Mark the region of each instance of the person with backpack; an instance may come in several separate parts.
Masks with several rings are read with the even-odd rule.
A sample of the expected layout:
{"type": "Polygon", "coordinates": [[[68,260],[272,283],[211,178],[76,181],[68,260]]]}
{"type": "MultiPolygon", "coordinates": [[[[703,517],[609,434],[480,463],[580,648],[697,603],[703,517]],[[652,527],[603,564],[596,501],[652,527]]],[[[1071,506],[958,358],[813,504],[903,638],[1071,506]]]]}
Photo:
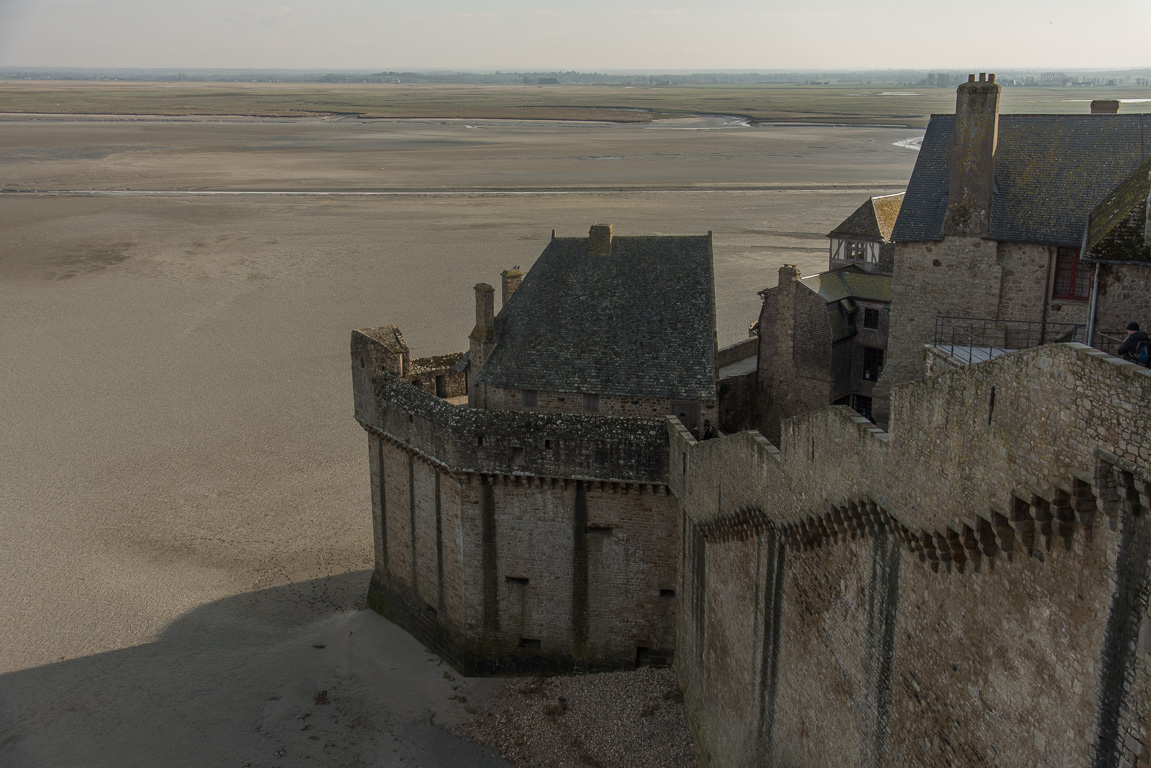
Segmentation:
{"type": "Polygon", "coordinates": [[[1151,368],[1151,340],[1145,332],[1141,331],[1138,322],[1132,321],[1126,326],[1127,336],[1118,348],[1117,354],[1120,358],[1151,368]]]}

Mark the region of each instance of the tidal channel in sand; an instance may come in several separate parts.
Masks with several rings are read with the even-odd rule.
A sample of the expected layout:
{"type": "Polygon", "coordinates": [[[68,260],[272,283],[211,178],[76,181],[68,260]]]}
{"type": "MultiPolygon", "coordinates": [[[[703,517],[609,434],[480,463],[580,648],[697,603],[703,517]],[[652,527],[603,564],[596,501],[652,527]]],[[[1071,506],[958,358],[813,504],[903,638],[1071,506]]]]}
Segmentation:
{"type": "Polygon", "coordinates": [[[806,275],[826,264],[826,234],[870,195],[903,190],[916,153],[894,144],[917,135],[903,129],[742,125],[712,117],[638,125],[444,121],[44,119],[0,118],[0,467],[0,567],[4,588],[0,625],[0,763],[7,765],[354,765],[479,765],[499,762],[439,728],[466,716],[460,695],[482,702],[490,683],[454,680],[409,637],[361,607],[372,557],[365,435],[351,417],[348,338],[351,328],[396,323],[419,356],[463,349],[473,319],[472,286],[515,264],[528,269],[551,235],[584,235],[592,222],[611,222],[619,235],[714,233],[720,343],[742,339],[781,262],[797,263],[806,275]]]}

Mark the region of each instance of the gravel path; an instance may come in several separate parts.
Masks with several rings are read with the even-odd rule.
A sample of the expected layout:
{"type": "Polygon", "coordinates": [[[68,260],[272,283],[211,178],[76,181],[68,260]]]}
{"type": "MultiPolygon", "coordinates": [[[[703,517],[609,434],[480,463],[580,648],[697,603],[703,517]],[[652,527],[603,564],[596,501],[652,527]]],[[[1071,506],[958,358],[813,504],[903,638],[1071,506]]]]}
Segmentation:
{"type": "Polygon", "coordinates": [[[497,747],[504,759],[516,766],[538,768],[562,768],[588,766],[595,768],[693,768],[697,765],[685,719],[682,698],[674,670],[642,668],[633,672],[608,673],[571,677],[521,679],[506,683],[494,694],[486,707],[456,729],[457,734],[482,745],[497,747]]]}

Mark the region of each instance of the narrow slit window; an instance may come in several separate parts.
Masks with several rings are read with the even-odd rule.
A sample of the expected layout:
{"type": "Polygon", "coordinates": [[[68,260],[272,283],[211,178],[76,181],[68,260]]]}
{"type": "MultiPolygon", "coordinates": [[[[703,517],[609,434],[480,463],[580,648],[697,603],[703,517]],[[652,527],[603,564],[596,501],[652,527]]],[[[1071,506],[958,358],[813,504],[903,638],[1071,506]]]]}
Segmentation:
{"type": "Polygon", "coordinates": [[[863,380],[875,382],[879,377],[882,371],[884,360],[884,350],[879,348],[864,347],[863,352],[863,380]]]}

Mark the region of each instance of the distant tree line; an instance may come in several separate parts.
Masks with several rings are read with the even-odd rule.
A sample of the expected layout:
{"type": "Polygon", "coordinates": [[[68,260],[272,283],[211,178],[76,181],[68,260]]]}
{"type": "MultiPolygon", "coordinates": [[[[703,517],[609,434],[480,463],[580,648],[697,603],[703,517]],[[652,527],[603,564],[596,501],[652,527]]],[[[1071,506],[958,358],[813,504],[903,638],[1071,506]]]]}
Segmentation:
{"type": "MultiPolygon", "coordinates": [[[[728,84],[865,85],[869,84],[951,88],[964,81],[972,70],[932,71],[917,70],[799,71],[723,71],[698,73],[682,72],[617,72],[603,73],[570,71],[538,72],[371,71],[357,70],[336,71],[257,69],[40,68],[25,67],[0,67],[0,79],[57,80],[121,80],[171,82],[193,81],[208,82],[479,84],[558,85],[562,84],[656,86],[728,84]]],[[[998,71],[997,80],[1006,85],[1067,86],[1080,85],[1106,86],[1126,84],[1145,86],[1151,83],[1151,68],[1130,70],[1080,71],[1072,74],[1047,70],[998,71]]]]}

